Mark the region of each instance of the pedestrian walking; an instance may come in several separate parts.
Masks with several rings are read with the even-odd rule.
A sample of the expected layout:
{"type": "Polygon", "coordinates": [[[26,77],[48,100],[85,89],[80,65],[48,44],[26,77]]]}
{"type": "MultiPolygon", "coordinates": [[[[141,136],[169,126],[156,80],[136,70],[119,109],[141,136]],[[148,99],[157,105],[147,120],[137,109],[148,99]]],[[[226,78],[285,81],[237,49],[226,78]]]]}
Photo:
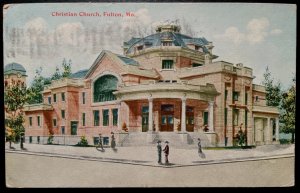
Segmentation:
{"type": "Polygon", "coordinates": [[[201,141],[199,137],[198,139],[198,154],[201,158],[205,158],[205,155],[202,150],[201,141]]]}
{"type": "Polygon", "coordinates": [[[158,141],[157,144],[158,158],[158,163],[161,164],[162,163],[161,159],[162,149],[161,145],[161,141],[158,141]]]}
{"type": "Polygon", "coordinates": [[[99,137],[99,142],[97,148],[101,148],[102,151],[104,151],[102,139],[102,135],[100,132],[99,137]]]}
{"type": "Polygon", "coordinates": [[[168,158],[169,152],[169,148],[168,143],[170,142],[166,141],[165,140],[165,144],[166,144],[163,150],[165,154],[165,164],[169,164],[168,158]]]}
{"type": "Polygon", "coordinates": [[[115,133],[111,132],[112,136],[111,137],[111,148],[114,149],[115,149],[116,145],[114,134],[115,133]]]}

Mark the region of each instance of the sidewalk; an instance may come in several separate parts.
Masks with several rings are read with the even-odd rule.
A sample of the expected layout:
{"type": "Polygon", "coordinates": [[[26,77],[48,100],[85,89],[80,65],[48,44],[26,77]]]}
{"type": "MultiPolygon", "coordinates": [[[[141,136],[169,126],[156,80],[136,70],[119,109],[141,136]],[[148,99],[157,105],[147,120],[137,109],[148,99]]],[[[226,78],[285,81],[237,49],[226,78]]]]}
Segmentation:
{"type": "MultiPolygon", "coordinates": [[[[117,147],[116,151],[110,148],[105,148],[104,152],[99,151],[94,147],[80,147],[56,145],[24,144],[25,150],[20,150],[20,144],[13,144],[14,150],[9,149],[8,143],[6,143],[5,148],[6,152],[11,152],[49,156],[62,157],[76,159],[85,159],[90,160],[110,162],[131,164],[165,167],[167,166],[157,164],[157,151],[156,146],[126,147],[117,147]]],[[[278,157],[289,157],[294,156],[294,145],[271,145],[259,146],[253,149],[237,149],[215,150],[209,150],[203,149],[203,153],[205,154],[206,158],[200,158],[198,155],[197,149],[185,149],[173,148],[170,143],[170,151],[169,160],[170,164],[167,167],[175,167],[197,165],[204,164],[214,164],[219,163],[241,161],[261,159],[266,159],[278,157]]],[[[162,160],[164,164],[164,155],[162,152],[162,160]]]]}

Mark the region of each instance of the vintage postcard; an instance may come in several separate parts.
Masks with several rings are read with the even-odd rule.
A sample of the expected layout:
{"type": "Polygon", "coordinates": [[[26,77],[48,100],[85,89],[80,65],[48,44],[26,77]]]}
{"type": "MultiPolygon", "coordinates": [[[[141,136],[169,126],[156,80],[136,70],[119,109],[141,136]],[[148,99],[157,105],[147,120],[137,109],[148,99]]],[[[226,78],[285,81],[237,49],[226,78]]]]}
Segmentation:
{"type": "Polygon", "coordinates": [[[34,3],[30,4],[7,4],[3,5],[4,83],[5,139],[6,187],[29,187],[283,187],[294,186],[295,101],[296,69],[296,4],[222,3],[34,3]]]}

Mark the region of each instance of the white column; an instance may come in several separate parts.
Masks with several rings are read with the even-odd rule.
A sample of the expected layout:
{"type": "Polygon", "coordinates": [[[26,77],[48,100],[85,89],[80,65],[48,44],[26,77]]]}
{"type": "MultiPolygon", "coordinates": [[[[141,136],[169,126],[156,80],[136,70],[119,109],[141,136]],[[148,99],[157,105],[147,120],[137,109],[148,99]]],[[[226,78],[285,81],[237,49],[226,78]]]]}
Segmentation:
{"type": "Polygon", "coordinates": [[[120,101],[117,103],[118,107],[118,130],[121,131],[122,130],[122,126],[120,117],[121,113],[121,101],[120,101]]]}
{"type": "Polygon", "coordinates": [[[184,98],[181,98],[182,102],[181,121],[181,132],[184,132],[185,134],[186,130],[186,97],[182,97],[184,98]]]}
{"type": "Polygon", "coordinates": [[[148,131],[152,132],[153,130],[153,98],[149,97],[148,99],[149,103],[149,114],[148,127],[148,131]]]}
{"type": "Polygon", "coordinates": [[[276,141],[279,141],[279,118],[276,118],[276,141]]]}
{"type": "Polygon", "coordinates": [[[209,131],[212,132],[214,131],[214,101],[210,101],[209,104],[209,126],[208,124],[209,128],[209,131]]]}

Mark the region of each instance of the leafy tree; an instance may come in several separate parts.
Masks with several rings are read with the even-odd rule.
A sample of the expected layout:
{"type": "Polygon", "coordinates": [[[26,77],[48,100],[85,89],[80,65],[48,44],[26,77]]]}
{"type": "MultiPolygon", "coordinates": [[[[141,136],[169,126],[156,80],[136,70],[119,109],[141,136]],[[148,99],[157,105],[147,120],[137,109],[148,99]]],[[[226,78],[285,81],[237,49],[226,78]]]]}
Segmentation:
{"type": "Polygon", "coordinates": [[[51,80],[57,80],[61,78],[62,76],[58,67],[57,65],[56,68],[56,69],[54,74],[52,75],[51,80]]]}
{"type": "Polygon", "coordinates": [[[25,120],[24,119],[24,113],[22,110],[24,105],[28,99],[28,91],[24,83],[12,80],[12,84],[7,86],[5,89],[4,96],[4,102],[7,116],[5,121],[6,131],[7,136],[6,134],[7,139],[10,143],[10,149],[11,147],[11,142],[13,141],[17,141],[21,138],[21,142],[20,145],[22,149],[23,147],[23,142],[22,138],[24,134],[25,130],[23,124],[25,120]]]}
{"type": "Polygon", "coordinates": [[[43,100],[42,93],[41,93],[43,90],[45,79],[45,78],[41,76],[42,68],[40,68],[36,70],[36,73],[33,81],[31,85],[28,89],[28,103],[31,104],[42,103],[43,100]]]}
{"type": "Polygon", "coordinates": [[[283,95],[281,107],[283,112],[280,117],[280,121],[284,124],[282,128],[282,132],[286,133],[290,133],[292,134],[292,138],[291,142],[294,143],[295,135],[295,121],[296,101],[296,79],[294,76],[293,80],[293,84],[283,95]]]}
{"type": "Polygon", "coordinates": [[[67,64],[65,57],[62,63],[63,71],[62,76],[63,78],[68,77],[70,77],[71,73],[72,75],[71,71],[71,67],[72,63],[71,58],[67,64]]]}
{"type": "Polygon", "coordinates": [[[266,97],[267,105],[270,106],[279,106],[280,104],[281,98],[282,96],[281,85],[279,82],[275,84],[268,67],[267,66],[265,73],[263,74],[264,78],[264,79],[262,82],[266,89],[266,97]]]}

